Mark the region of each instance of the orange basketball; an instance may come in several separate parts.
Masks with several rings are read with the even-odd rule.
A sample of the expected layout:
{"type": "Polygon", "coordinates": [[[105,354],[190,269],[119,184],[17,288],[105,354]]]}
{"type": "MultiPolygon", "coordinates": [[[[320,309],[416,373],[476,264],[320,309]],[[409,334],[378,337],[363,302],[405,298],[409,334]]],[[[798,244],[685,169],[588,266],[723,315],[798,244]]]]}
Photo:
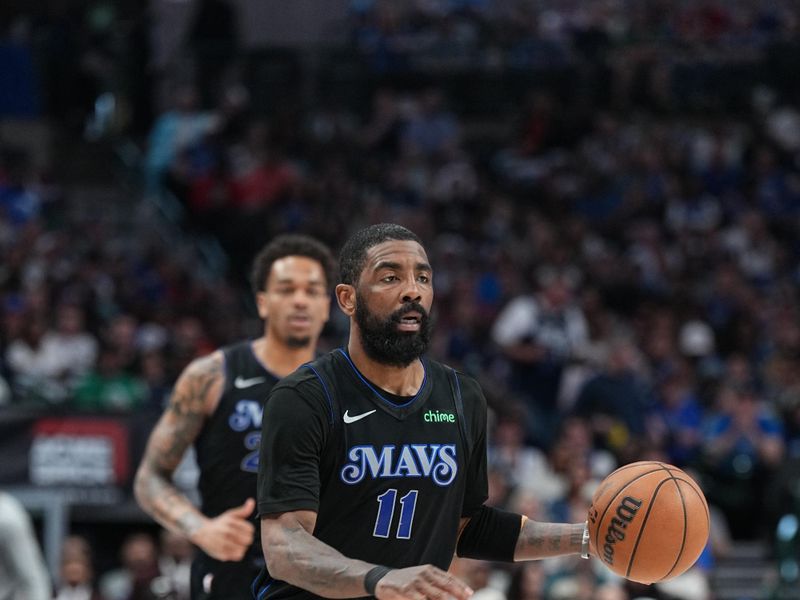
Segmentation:
{"type": "Polygon", "coordinates": [[[671,579],[681,574],[694,564],[706,544],[709,533],[709,510],[703,493],[698,484],[682,470],[669,464],[650,461],[640,461],[623,466],[606,477],[595,491],[589,511],[589,530],[596,555],[613,572],[631,580],[648,584],[671,579]]]}

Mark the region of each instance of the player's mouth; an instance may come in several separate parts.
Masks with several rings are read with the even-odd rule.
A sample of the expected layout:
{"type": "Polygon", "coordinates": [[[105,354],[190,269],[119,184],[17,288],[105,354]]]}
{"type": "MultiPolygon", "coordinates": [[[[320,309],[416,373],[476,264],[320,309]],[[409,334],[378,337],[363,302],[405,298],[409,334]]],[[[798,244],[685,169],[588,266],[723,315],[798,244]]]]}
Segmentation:
{"type": "Polygon", "coordinates": [[[398,328],[400,331],[413,332],[420,330],[422,319],[422,315],[414,310],[410,312],[406,313],[399,318],[398,324],[398,328]]]}
{"type": "Polygon", "coordinates": [[[288,317],[288,321],[289,325],[297,327],[304,327],[308,326],[311,322],[310,316],[301,314],[296,314],[288,317]]]}

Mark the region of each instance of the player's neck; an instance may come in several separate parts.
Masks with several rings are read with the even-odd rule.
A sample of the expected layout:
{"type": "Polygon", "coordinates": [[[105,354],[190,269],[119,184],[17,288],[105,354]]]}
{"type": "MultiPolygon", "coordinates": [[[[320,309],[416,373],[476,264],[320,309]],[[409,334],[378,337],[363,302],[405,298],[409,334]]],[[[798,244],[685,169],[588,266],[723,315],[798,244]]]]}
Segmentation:
{"type": "Polygon", "coordinates": [[[399,396],[414,396],[420,390],[424,377],[424,368],[419,358],[406,367],[393,366],[380,363],[372,359],[365,353],[361,344],[351,336],[348,346],[348,353],[353,363],[363,376],[371,382],[386,391],[399,396]]]}
{"type": "Polygon", "coordinates": [[[300,365],[312,361],[315,356],[315,343],[299,348],[289,346],[268,335],[256,340],[253,344],[254,353],[266,368],[277,377],[282,378],[296,370],[300,365]]]}

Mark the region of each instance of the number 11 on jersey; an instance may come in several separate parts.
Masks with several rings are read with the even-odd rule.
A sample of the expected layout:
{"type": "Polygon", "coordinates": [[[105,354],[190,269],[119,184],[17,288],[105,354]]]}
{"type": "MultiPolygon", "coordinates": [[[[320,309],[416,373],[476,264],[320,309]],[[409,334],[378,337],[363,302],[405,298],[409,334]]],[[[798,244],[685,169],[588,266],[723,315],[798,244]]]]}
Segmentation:
{"type": "MultiPolygon", "coordinates": [[[[397,494],[397,489],[390,489],[377,497],[379,506],[373,536],[388,539],[393,519],[397,494]]],[[[396,537],[400,539],[410,539],[418,490],[412,490],[400,498],[400,514],[396,537]]]]}

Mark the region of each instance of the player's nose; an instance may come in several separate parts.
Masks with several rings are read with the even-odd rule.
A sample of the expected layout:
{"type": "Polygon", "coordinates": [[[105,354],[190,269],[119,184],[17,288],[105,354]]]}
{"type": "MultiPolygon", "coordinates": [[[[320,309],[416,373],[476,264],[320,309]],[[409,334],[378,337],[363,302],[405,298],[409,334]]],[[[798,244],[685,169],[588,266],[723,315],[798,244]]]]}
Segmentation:
{"type": "Polygon", "coordinates": [[[293,295],[292,299],[294,306],[304,307],[309,304],[310,300],[308,293],[303,290],[297,290],[293,295]]]}
{"type": "Polygon", "coordinates": [[[417,277],[411,277],[406,279],[405,284],[403,289],[402,300],[404,303],[411,302],[420,302],[422,298],[419,283],[416,278],[417,277]]]}

